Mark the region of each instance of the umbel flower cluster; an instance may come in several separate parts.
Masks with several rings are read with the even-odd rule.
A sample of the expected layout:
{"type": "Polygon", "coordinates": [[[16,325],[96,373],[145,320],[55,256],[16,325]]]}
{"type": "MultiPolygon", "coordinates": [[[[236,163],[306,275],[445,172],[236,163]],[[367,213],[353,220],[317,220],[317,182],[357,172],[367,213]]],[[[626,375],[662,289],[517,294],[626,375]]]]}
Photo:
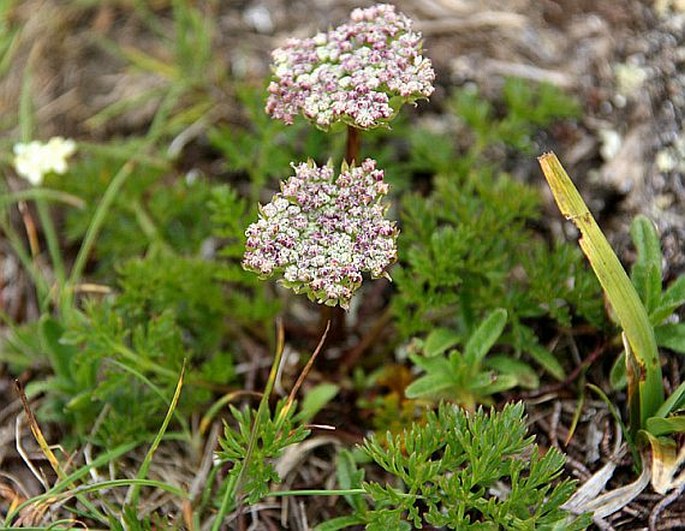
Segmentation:
{"type": "Polygon", "coordinates": [[[15,155],[14,164],[17,173],[35,186],[41,185],[46,174],[53,172],[63,174],[68,170],[67,159],[75,153],[76,145],[73,140],[60,137],[53,137],[46,143],[35,141],[27,143],[19,143],[15,145],[13,150],[15,155]]]}
{"type": "Polygon", "coordinates": [[[430,61],[421,55],[421,35],[411,29],[411,20],[389,4],[380,4],[369,8],[353,10],[349,22],[327,32],[305,39],[290,39],[285,46],[272,51],[274,78],[270,85],[266,109],[268,114],[289,124],[299,112],[321,128],[326,129],[335,122],[342,122],[361,129],[369,129],[388,122],[403,103],[432,95],[435,75],[430,61]]]}
{"type": "Polygon", "coordinates": [[[384,181],[383,170],[377,169],[375,160],[367,159],[361,165],[349,167],[344,162],[340,174],[337,178],[331,165],[319,167],[312,161],[293,166],[295,174],[281,185],[281,192],[274,195],[270,203],[261,207],[259,219],[248,227],[243,266],[265,279],[280,271],[283,275],[281,283],[299,293],[305,293],[312,300],[332,306],[337,304],[346,309],[353,294],[362,284],[362,273],[367,272],[374,278],[389,277],[385,271],[397,258],[396,244],[397,230],[394,222],[385,219],[386,206],[380,200],[387,194],[388,186],[384,181]]]}

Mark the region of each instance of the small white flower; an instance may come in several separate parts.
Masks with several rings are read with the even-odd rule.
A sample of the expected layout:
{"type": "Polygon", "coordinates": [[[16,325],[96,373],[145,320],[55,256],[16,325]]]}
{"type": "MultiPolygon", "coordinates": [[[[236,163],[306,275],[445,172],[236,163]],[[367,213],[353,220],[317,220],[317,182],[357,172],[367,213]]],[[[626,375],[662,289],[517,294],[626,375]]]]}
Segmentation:
{"type": "Polygon", "coordinates": [[[41,185],[46,174],[52,172],[63,175],[68,169],[67,160],[76,150],[76,145],[73,140],[60,137],[54,137],[44,144],[38,141],[34,141],[27,143],[19,143],[14,145],[14,165],[18,175],[29,181],[32,185],[37,186],[41,185]]]}

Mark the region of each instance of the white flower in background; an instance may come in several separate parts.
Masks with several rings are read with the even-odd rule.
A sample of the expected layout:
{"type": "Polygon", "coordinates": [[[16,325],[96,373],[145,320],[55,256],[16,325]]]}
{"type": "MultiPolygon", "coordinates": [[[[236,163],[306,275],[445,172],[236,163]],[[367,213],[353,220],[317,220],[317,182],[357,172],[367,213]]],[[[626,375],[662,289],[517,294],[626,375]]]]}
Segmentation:
{"type": "Polygon", "coordinates": [[[47,173],[54,172],[58,174],[64,174],[67,169],[67,159],[76,152],[76,144],[73,140],[60,137],[53,137],[46,143],[36,141],[14,144],[14,165],[18,174],[35,186],[41,185],[44,177],[47,173]]]}

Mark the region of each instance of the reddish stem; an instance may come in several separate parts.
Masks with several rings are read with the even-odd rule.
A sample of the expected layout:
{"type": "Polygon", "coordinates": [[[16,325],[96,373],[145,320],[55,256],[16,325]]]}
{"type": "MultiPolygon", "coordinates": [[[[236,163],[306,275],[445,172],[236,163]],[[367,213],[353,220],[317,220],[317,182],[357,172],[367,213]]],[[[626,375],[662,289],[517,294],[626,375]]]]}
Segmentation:
{"type": "MultiPolygon", "coordinates": [[[[330,331],[328,335],[328,341],[338,343],[345,338],[346,332],[346,320],[345,311],[339,307],[330,308],[325,306],[321,314],[321,319],[324,324],[330,322],[330,331]]],[[[345,155],[345,161],[350,165],[358,161],[361,142],[360,130],[352,126],[347,126],[347,135],[345,155]]]]}
{"type": "Polygon", "coordinates": [[[360,130],[357,128],[352,126],[348,126],[347,131],[347,137],[345,159],[346,162],[351,165],[355,162],[358,162],[361,142],[360,130]]]}

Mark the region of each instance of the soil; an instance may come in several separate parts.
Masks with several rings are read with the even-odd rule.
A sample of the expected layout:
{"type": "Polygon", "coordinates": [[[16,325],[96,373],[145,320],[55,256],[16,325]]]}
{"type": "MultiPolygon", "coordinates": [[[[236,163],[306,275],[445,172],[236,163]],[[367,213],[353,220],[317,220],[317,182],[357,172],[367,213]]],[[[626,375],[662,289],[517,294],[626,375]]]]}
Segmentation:
{"type": "MultiPolygon", "coordinates": [[[[629,221],[640,212],[657,224],[665,253],[664,282],[668,282],[685,272],[685,4],[682,0],[481,0],[397,0],[398,9],[411,16],[424,36],[424,48],[436,67],[438,88],[430,104],[422,105],[425,113],[438,116],[449,89],[473,82],[484,94],[496,95],[507,75],[548,82],[574,93],[585,112],[577,123],[559,128],[540,140],[540,151],[555,150],[626,264],[633,258],[628,232],[629,221]]],[[[97,39],[109,39],[132,46],[163,60],[171,54],[137,17],[130,1],[82,2],[51,0],[20,0],[12,10],[12,18],[24,27],[13,64],[0,80],[0,117],[16,112],[26,63],[32,66],[37,126],[46,138],[57,134],[87,141],[100,141],[141,131],[150,121],[157,104],[148,102],[105,122],[89,119],[116,101],[142,93],[165,82],[159,75],[131,69],[125,60],[105,51],[97,39]]],[[[291,36],[305,36],[346,19],[351,9],[371,2],[320,0],[247,0],[195,2],[214,15],[218,28],[214,44],[224,62],[217,73],[238,80],[265,78],[269,73],[269,51],[291,36]]],[[[567,388],[551,387],[526,396],[530,424],[542,446],[557,446],[569,454],[568,471],[582,482],[613,458],[620,461],[610,487],[624,485],[636,479],[626,456],[615,456],[616,427],[603,402],[586,401],[574,436],[566,443],[577,402],[567,388]]],[[[667,500],[648,489],[620,511],[594,524],[600,529],[685,529],[685,497],[667,500]]],[[[41,491],[16,454],[14,418],[21,407],[9,375],[0,366],[0,461],[3,476],[13,477],[27,496],[41,491]]],[[[357,440],[361,434],[344,430],[336,438],[322,432],[303,467],[292,466],[285,482],[290,485],[326,484],[334,475],[331,462],[333,444],[357,440]]],[[[21,319],[34,317],[38,311],[22,293],[29,288],[5,242],[0,242],[0,297],[4,311],[21,319]]],[[[307,529],[307,522],[316,522],[336,514],[336,502],[307,506],[293,500],[265,504],[260,511],[264,528],[278,529],[287,521],[292,529],[307,529]]],[[[547,200],[549,230],[558,237],[575,238],[575,228],[561,219],[534,160],[518,160],[510,172],[530,183],[538,184],[547,200]]],[[[669,387],[677,387],[683,374],[681,359],[665,353],[665,372],[669,387]]],[[[229,89],[214,113],[215,120],[228,120],[237,109],[229,89]]],[[[161,477],[171,469],[167,463],[180,460],[173,447],[164,447],[165,456],[155,464],[161,477]]],[[[0,118],[3,146],[19,135],[12,124],[0,118]]],[[[168,13],[170,1],[154,0],[147,3],[153,13],[168,13]]],[[[191,481],[196,472],[190,463],[199,456],[180,456],[191,481]]],[[[25,425],[20,431],[24,446],[36,450],[25,425]]],[[[611,363],[600,357],[594,363],[599,375],[611,363]]]]}

